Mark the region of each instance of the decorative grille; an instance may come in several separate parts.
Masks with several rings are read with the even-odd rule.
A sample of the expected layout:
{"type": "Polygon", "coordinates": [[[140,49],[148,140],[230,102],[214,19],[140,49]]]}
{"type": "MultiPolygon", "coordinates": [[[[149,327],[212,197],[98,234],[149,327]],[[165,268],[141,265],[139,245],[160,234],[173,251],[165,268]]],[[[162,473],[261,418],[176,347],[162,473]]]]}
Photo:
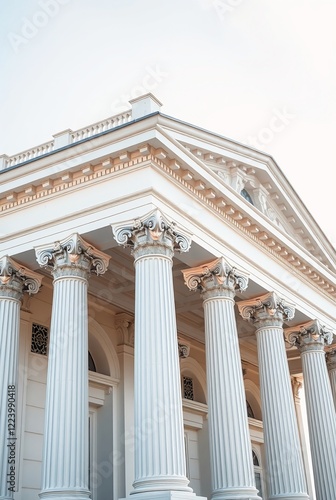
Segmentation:
{"type": "Polygon", "coordinates": [[[37,324],[33,323],[32,328],[31,352],[47,356],[48,334],[48,328],[44,326],[37,324]]]}
{"type": "Polygon", "coordinates": [[[193,379],[189,377],[183,377],[183,397],[186,399],[190,400],[194,400],[194,394],[193,383],[193,379]]]}

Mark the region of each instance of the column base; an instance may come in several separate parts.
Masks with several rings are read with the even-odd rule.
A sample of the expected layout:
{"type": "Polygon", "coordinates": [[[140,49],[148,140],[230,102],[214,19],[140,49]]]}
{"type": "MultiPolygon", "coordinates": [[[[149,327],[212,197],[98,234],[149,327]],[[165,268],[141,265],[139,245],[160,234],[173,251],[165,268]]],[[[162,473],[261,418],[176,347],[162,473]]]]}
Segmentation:
{"type": "Polygon", "coordinates": [[[54,500],[87,500],[91,499],[91,491],[84,489],[79,490],[77,489],[47,489],[49,490],[44,490],[39,493],[40,500],[45,500],[49,499],[54,500]]]}
{"type": "Polygon", "coordinates": [[[269,500],[310,500],[310,496],[308,494],[304,493],[290,493],[286,494],[281,494],[269,496],[269,500]]]}
{"type": "Polygon", "coordinates": [[[181,500],[207,500],[207,497],[196,496],[196,494],[192,492],[180,491],[150,491],[138,493],[139,492],[133,491],[129,496],[124,499],[119,499],[122,500],[181,500]]]}
{"type": "Polygon", "coordinates": [[[252,486],[247,488],[226,488],[222,490],[218,490],[212,493],[211,500],[262,500],[258,494],[258,490],[252,486]]]}

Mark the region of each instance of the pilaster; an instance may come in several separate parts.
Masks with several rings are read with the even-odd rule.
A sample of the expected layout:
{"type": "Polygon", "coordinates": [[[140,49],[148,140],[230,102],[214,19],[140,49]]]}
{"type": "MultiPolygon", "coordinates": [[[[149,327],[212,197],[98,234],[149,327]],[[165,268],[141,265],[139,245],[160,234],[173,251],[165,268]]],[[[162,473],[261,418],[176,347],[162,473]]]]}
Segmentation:
{"type": "Polygon", "coordinates": [[[0,500],[12,499],[17,486],[17,479],[18,459],[16,445],[17,418],[16,408],[19,400],[17,392],[17,368],[21,301],[24,293],[33,294],[37,293],[40,287],[42,278],[37,274],[22,266],[8,256],[0,258],[0,378],[1,382],[0,387],[0,478],[0,500]]]}
{"type": "Polygon", "coordinates": [[[315,489],[313,477],[312,463],[311,459],[310,450],[310,444],[308,432],[306,425],[304,423],[302,409],[301,399],[301,395],[303,390],[302,375],[298,376],[292,376],[291,380],[295,409],[297,420],[300,440],[302,452],[305,475],[308,491],[311,499],[315,497],[315,489]]]}
{"type": "Polygon", "coordinates": [[[335,495],[336,487],[336,478],[335,474],[336,466],[336,416],[332,393],[325,360],[325,346],[332,342],[333,335],[332,331],[320,324],[316,319],[295,327],[286,329],[286,338],[288,342],[298,347],[301,355],[307,411],[315,484],[317,500],[329,500],[335,495]]]}
{"type": "Polygon", "coordinates": [[[208,397],[208,416],[209,420],[211,471],[212,475],[212,499],[231,499],[236,498],[248,500],[259,499],[255,485],[251,443],[249,433],[244,386],[234,308],[234,297],[236,292],[246,290],[248,281],[247,276],[231,267],[222,257],[208,264],[183,271],[184,279],[186,284],[190,290],[200,290],[202,295],[205,318],[205,330],[208,397]]]}
{"type": "Polygon", "coordinates": [[[172,271],[172,258],[175,251],[188,251],[191,240],[163,215],[157,209],[142,218],[124,223],[112,228],[116,241],[120,244],[131,247],[135,260],[135,393],[135,478],[131,495],[139,495],[144,498],[160,498],[187,497],[193,493],[186,475],[181,390],[172,271]]]}
{"type": "Polygon", "coordinates": [[[327,367],[331,386],[334,403],[334,404],[336,408],[336,348],[335,346],[331,346],[327,351],[326,356],[327,367]]]}
{"type": "Polygon", "coordinates": [[[45,427],[42,472],[42,490],[39,496],[43,499],[49,498],[60,500],[85,500],[91,497],[88,488],[88,383],[88,332],[87,287],[90,273],[103,274],[106,270],[110,257],[91,246],[76,233],[63,240],[53,244],[36,248],[36,256],[39,264],[50,269],[54,278],[54,289],[50,335],[45,415],[45,427]]]}
{"type": "Polygon", "coordinates": [[[269,293],[259,297],[238,303],[239,311],[243,318],[251,322],[256,328],[262,410],[269,499],[293,499],[307,500],[308,496],[305,481],[302,457],[288,365],[283,335],[283,322],[294,317],[294,306],[279,297],[274,293],[269,293]]]}

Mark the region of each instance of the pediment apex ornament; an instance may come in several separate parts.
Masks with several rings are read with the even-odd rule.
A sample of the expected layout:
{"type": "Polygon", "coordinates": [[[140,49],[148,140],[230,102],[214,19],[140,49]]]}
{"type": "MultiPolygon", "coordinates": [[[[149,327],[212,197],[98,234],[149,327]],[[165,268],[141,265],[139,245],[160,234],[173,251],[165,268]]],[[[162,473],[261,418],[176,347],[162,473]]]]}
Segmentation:
{"type": "Polygon", "coordinates": [[[330,329],[323,325],[317,320],[312,320],[306,323],[285,329],[285,339],[290,345],[298,347],[302,351],[324,351],[324,347],[332,343],[334,332],[330,329]]]}
{"type": "Polygon", "coordinates": [[[90,272],[100,275],[105,273],[108,267],[110,256],[100,251],[88,243],[77,233],[73,233],[68,237],[62,240],[57,241],[50,245],[43,245],[35,248],[36,260],[41,267],[48,268],[54,270],[58,267],[77,267],[90,272]]]}
{"type": "Polygon", "coordinates": [[[112,227],[114,237],[118,244],[135,248],[140,246],[159,245],[170,247],[175,251],[180,252],[187,252],[191,244],[191,237],[187,233],[180,231],[174,222],[169,222],[165,215],[164,216],[158,208],[140,218],[131,220],[112,227]]]}
{"type": "Polygon", "coordinates": [[[237,303],[238,309],[243,319],[250,321],[252,323],[266,322],[271,324],[275,323],[275,326],[281,326],[283,322],[293,319],[295,314],[295,308],[294,304],[288,302],[284,299],[279,297],[274,291],[258,297],[237,303]]]}
{"type": "Polygon", "coordinates": [[[231,266],[223,257],[221,257],[211,262],[191,269],[182,270],[184,281],[188,288],[193,291],[199,290],[203,293],[212,290],[225,289],[242,292],[248,287],[248,275],[231,266]]]}
{"type": "Polygon", "coordinates": [[[2,294],[19,297],[22,293],[28,293],[29,295],[36,294],[40,288],[42,280],[42,276],[19,264],[7,255],[0,259],[0,287],[2,294]]]}

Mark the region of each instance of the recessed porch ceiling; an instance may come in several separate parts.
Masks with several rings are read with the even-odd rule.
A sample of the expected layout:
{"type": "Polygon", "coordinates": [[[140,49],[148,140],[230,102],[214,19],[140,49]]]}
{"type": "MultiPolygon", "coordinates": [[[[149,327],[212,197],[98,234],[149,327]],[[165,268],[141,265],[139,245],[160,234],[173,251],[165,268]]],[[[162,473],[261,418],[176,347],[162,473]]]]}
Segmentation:
{"type": "MultiPolygon", "coordinates": [[[[89,282],[89,288],[90,304],[106,305],[116,313],[125,312],[134,314],[135,295],[134,297],[135,279],[133,260],[130,248],[122,248],[117,245],[112,236],[111,227],[106,227],[81,235],[85,240],[111,256],[111,258],[107,272],[101,276],[91,275],[89,282]]],[[[201,295],[197,292],[190,291],[184,283],[182,270],[191,267],[197,266],[214,260],[218,257],[211,254],[196,243],[193,243],[188,253],[177,254],[174,258],[173,273],[175,300],[178,334],[184,337],[188,337],[204,344],[204,319],[201,295]]],[[[239,340],[243,359],[245,353],[249,353],[248,360],[257,364],[255,328],[241,317],[236,306],[236,317],[239,340]]],[[[44,281],[49,281],[51,286],[51,278],[50,271],[38,267],[35,257],[35,253],[33,249],[28,252],[14,256],[15,260],[45,276],[44,281]]],[[[236,301],[246,300],[269,292],[250,278],[247,291],[237,294],[236,301]]],[[[300,352],[295,348],[288,348],[288,357],[296,373],[301,371],[301,366],[298,362],[300,352]]],[[[293,325],[306,322],[310,319],[298,310],[294,319],[287,325],[293,325]]]]}

